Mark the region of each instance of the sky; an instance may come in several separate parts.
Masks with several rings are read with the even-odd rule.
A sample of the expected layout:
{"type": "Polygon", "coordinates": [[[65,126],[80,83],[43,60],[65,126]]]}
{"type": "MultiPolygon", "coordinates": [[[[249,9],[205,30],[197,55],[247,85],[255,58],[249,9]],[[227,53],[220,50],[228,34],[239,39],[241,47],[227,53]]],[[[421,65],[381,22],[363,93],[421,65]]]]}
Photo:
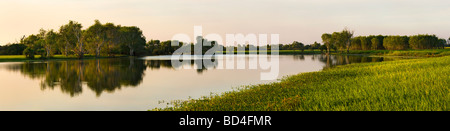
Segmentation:
{"type": "Polygon", "coordinates": [[[330,33],[342,30],[347,27],[355,32],[355,36],[364,35],[401,35],[434,34],[441,38],[450,38],[450,1],[446,0],[0,0],[0,46],[18,41],[25,35],[37,34],[40,28],[58,30],[60,26],[66,24],[71,20],[79,22],[86,28],[94,23],[97,18],[103,23],[110,22],[124,26],[136,26],[142,29],[146,39],[170,40],[176,34],[182,33],[193,37],[194,31],[194,26],[202,26],[204,35],[213,33],[221,35],[225,41],[225,34],[279,34],[280,43],[292,43],[292,41],[299,41],[305,44],[311,44],[315,42],[322,42],[321,37],[322,33],[330,33]]]}

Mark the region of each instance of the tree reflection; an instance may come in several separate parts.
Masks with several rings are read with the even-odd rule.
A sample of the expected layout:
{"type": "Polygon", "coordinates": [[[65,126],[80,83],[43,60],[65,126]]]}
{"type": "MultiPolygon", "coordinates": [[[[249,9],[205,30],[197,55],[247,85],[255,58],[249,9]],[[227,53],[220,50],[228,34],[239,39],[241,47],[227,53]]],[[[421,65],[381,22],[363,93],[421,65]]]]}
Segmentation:
{"type": "Polygon", "coordinates": [[[140,84],[142,81],[146,67],[144,61],[131,58],[129,59],[108,59],[86,60],[51,61],[47,61],[46,63],[37,63],[27,62],[25,63],[8,65],[8,69],[15,71],[19,71],[26,76],[33,79],[41,79],[41,90],[52,89],[59,87],[62,92],[68,94],[73,97],[82,93],[83,89],[83,85],[87,85],[88,88],[95,92],[98,97],[104,92],[113,92],[117,89],[121,89],[123,87],[134,87],[140,84]]]}
{"type": "Polygon", "coordinates": [[[325,64],[324,69],[330,68],[334,67],[338,65],[342,65],[355,63],[374,62],[379,62],[388,60],[382,57],[371,57],[356,55],[316,55],[312,57],[318,57],[313,59],[313,60],[317,59],[325,64]]]}
{"type": "Polygon", "coordinates": [[[145,65],[149,68],[153,70],[157,70],[161,68],[174,69],[178,69],[183,67],[184,66],[189,66],[192,68],[196,69],[197,73],[200,74],[209,69],[214,69],[217,67],[218,63],[217,59],[207,60],[212,62],[205,62],[205,61],[201,59],[196,59],[198,60],[186,60],[189,62],[183,63],[180,65],[172,65],[172,64],[171,60],[146,60],[146,64],[145,65]]]}
{"type": "MultiPolygon", "coordinates": [[[[123,87],[136,87],[142,82],[145,74],[144,71],[148,68],[152,70],[158,70],[162,68],[173,69],[180,68],[183,66],[189,66],[195,69],[198,74],[202,74],[209,69],[215,69],[218,65],[220,59],[206,59],[207,61],[201,59],[191,60],[186,60],[187,62],[175,67],[170,60],[146,60],[131,58],[116,58],[114,59],[104,59],[82,60],[51,61],[43,62],[27,62],[16,64],[10,64],[6,65],[7,69],[13,71],[17,71],[27,77],[34,79],[41,80],[40,86],[42,90],[59,88],[62,92],[71,96],[77,96],[83,92],[83,85],[95,92],[98,98],[103,92],[112,92],[123,87]]],[[[325,64],[324,69],[331,68],[337,65],[366,62],[378,62],[386,60],[386,58],[380,57],[371,57],[344,55],[312,55],[311,60],[315,61],[317,60],[325,64]]],[[[305,55],[294,55],[292,59],[303,61],[305,60],[305,55]]],[[[249,61],[249,57],[243,60],[249,61]]]]}

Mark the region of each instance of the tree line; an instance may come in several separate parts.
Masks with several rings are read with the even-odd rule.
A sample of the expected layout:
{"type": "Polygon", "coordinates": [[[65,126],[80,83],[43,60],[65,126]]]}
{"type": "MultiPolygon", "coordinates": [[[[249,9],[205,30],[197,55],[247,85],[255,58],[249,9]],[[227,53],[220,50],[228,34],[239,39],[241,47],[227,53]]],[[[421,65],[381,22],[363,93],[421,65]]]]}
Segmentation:
{"type": "MultiPolygon", "coordinates": [[[[327,47],[328,51],[333,46],[339,50],[347,50],[347,53],[350,49],[353,50],[396,50],[417,49],[443,49],[446,45],[448,47],[447,40],[439,38],[435,35],[423,34],[409,36],[389,35],[391,36],[379,35],[361,36],[353,37],[353,31],[348,31],[348,29],[344,29],[343,31],[339,32],[333,32],[332,34],[326,33],[322,34],[322,40],[327,47]]],[[[450,37],[448,40],[450,41],[450,37]]]]}
{"type": "Polygon", "coordinates": [[[78,58],[82,58],[87,54],[95,55],[96,57],[103,56],[128,55],[132,56],[139,55],[142,51],[146,43],[145,37],[143,35],[142,30],[135,26],[127,26],[115,25],[112,23],[101,24],[99,20],[95,20],[95,23],[86,29],[82,29],[83,26],[79,23],[74,21],[69,21],[69,23],[61,26],[58,31],[40,29],[38,34],[34,34],[27,36],[23,36],[20,41],[20,43],[10,45],[15,50],[7,49],[12,51],[8,54],[13,54],[17,55],[24,46],[22,54],[29,58],[33,59],[35,55],[41,55],[41,58],[50,58],[57,54],[61,54],[66,56],[73,55],[77,56],[78,58]],[[15,46],[23,47],[16,50],[15,46]]]}
{"type": "MultiPolygon", "coordinates": [[[[243,49],[247,50],[254,49],[271,49],[271,45],[257,46],[247,44],[245,45],[229,46],[217,45],[217,41],[212,41],[205,39],[201,36],[197,37],[197,43],[186,43],[180,42],[179,46],[172,46],[172,40],[162,41],[153,39],[147,42],[141,30],[135,26],[123,26],[110,23],[102,24],[99,20],[95,20],[94,24],[83,30],[80,23],[73,21],[61,26],[58,31],[40,29],[38,34],[34,34],[21,38],[20,43],[8,44],[4,46],[0,46],[0,55],[24,55],[28,58],[33,59],[35,55],[41,55],[41,58],[50,58],[56,54],[61,54],[67,56],[74,55],[80,58],[87,54],[92,55],[97,57],[102,56],[129,55],[129,56],[144,55],[170,55],[182,46],[188,44],[191,48],[191,54],[194,54],[195,46],[201,46],[203,55],[207,51],[215,46],[221,47],[222,51],[243,49]]],[[[323,44],[316,42],[312,44],[304,44],[301,42],[295,41],[289,44],[279,44],[279,50],[291,50],[303,52],[305,50],[319,50],[322,52],[326,51],[328,53],[332,50],[336,51],[363,50],[394,50],[417,49],[439,49],[449,45],[445,39],[441,39],[434,35],[422,34],[410,36],[403,36],[393,35],[389,36],[383,35],[358,36],[354,37],[354,32],[346,28],[340,32],[325,33],[321,36],[323,44]]]]}

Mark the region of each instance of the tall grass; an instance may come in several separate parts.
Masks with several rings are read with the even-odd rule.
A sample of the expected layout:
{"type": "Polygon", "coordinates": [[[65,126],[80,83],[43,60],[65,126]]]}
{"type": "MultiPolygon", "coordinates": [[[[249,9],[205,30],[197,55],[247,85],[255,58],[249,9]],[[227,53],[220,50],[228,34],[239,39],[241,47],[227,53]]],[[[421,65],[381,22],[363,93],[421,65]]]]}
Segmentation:
{"type": "Polygon", "coordinates": [[[450,56],[441,57],[425,58],[372,63],[368,63],[352,64],[324,70],[317,72],[304,73],[285,78],[281,82],[249,86],[246,86],[234,91],[224,93],[220,95],[214,95],[197,99],[172,102],[173,107],[169,107],[155,110],[212,111],[292,111],[437,111],[442,110],[449,111],[450,97],[450,56]]]}

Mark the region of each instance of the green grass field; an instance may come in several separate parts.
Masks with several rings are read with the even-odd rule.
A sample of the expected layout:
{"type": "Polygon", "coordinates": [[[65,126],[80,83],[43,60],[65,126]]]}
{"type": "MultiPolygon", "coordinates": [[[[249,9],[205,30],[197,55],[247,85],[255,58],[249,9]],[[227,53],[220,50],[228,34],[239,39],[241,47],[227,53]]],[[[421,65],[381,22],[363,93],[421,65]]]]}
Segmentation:
{"type": "Polygon", "coordinates": [[[172,102],[172,107],[153,110],[199,111],[443,111],[449,111],[450,97],[450,56],[438,57],[414,59],[369,63],[351,64],[316,72],[304,73],[285,78],[281,82],[266,84],[247,86],[241,88],[237,90],[216,95],[206,96],[199,99],[181,100],[172,102]]]}
{"type": "Polygon", "coordinates": [[[422,57],[426,57],[445,56],[450,55],[450,49],[424,49],[422,50],[352,50],[348,53],[353,54],[362,54],[373,55],[392,56],[409,56],[422,57]]]}

